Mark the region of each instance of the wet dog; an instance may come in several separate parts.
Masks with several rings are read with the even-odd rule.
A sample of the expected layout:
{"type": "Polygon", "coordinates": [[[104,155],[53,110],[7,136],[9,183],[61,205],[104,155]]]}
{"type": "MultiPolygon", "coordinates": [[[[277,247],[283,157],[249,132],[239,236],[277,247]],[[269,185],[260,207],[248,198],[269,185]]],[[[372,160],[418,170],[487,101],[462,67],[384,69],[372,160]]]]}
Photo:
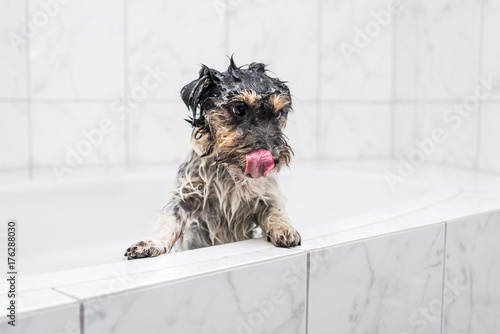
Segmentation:
{"type": "Polygon", "coordinates": [[[239,68],[231,57],[228,71],[221,72],[203,65],[198,78],[185,86],[181,91],[181,97],[192,114],[187,120],[193,127],[190,148],[187,159],[179,168],[174,192],[171,199],[162,211],[153,237],[134,244],[127,249],[125,256],[129,259],[151,257],[170,252],[176,242],[183,243],[182,248],[191,249],[249,239],[256,227],[260,227],[267,240],[279,247],[293,247],[301,244],[301,237],[292,225],[285,210],[284,201],[274,174],[289,164],[293,153],[283,133],[292,104],[290,92],[285,82],[267,75],[265,64],[255,63],[239,68]]]}

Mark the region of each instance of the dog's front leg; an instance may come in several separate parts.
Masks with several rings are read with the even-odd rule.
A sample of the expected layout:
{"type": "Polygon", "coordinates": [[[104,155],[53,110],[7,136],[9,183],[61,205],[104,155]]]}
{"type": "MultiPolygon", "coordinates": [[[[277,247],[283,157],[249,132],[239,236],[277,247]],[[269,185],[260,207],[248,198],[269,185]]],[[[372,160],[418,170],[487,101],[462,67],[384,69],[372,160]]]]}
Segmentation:
{"type": "Polygon", "coordinates": [[[263,213],[259,220],[259,224],[263,231],[263,235],[267,235],[267,240],[272,242],[275,246],[282,247],[293,247],[301,245],[301,237],[297,230],[292,226],[289,218],[285,210],[283,201],[280,197],[276,202],[267,208],[263,213]]]}
{"type": "Polygon", "coordinates": [[[124,255],[129,259],[133,259],[149,257],[154,257],[169,252],[176,242],[182,235],[186,226],[187,214],[178,201],[173,200],[163,208],[161,215],[157,222],[155,230],[154,237],[135,243],[129,247],[124,255]]]}

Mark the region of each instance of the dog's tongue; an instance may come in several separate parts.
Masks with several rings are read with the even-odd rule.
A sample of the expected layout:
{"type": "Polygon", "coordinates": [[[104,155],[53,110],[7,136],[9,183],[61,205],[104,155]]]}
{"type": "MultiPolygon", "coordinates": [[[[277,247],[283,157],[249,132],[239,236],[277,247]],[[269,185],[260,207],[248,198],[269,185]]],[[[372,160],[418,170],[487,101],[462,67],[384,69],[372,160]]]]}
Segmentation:
{"type": "Polygon", "coordinates": [[[246,157],[247,164],[246,165],[245,175],[250,174],[254,178],[258,178],[262,176],[266,176],[267,172],[269,172],[274,166],[274,158],[270,152],[264,149],[259,149],[247,154],[246,157]]]}

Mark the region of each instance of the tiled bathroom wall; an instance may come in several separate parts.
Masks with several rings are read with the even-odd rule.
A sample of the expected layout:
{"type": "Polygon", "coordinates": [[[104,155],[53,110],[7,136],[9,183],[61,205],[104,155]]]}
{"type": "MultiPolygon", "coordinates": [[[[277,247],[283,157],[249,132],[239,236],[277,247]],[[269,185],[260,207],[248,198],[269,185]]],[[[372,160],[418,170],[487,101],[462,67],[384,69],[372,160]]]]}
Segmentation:
{"type": "Polygon", "coordinates": [[[493,263],[500,252],[497,240],[500,233],[498,211],[458,219],[447,222],[333,247],[310,249],[308,320],[309,333],[394,333],[401,334],[418,333],[441,334],[483,333],[497,333],[500,323],[496,304],[499,298],[497,284],[500,272],[493,263]]]}
{"type": "MultiPolygon", "coordinates": [[[[403,334],[413,332],[409,324],[416,309],[423,308],[433,300],[441,298],[443,278],[444,225],[436,225],[428,228],[417,229],[408,233],[394,234],[343,246],[316,250],[310,253],[309,324],[309,333],[326,333],[327,328],[334,329],[331,333],[394,333],[403,334]],[[351,270],[354,262],[358,270],[351,270]]],[[[436,321],[429,324],[425,330],[414,332],[432,333],[440,333],[440,322],[436,321]]]]}
{"type": "Polygon", "coordinates": [[[268,64],[272,74],[288,81],[295,100],[295,113],[291,115],[287,131],[298,161],[365,158],[384,158],[409,159],[421,141],[431,138],[434,129],[442,129],[447,136],[425,159],[425,163],[500,173],[500,135],[497,129],[500,124],[500,74],[499,3],[493,0],[417,0],[326,0],[300,1],[178,0],[124,1],[2,0],[0,6],[0,182],[57,177],[53,166],[69,166],[62,177],[119,170],[139,170],[147,166],[177,165],[185,155],[190,133],[189,125],[183,121],[188,112],[179,97],[181,87],[196,78],[200,63],[222,70],[228,65],[227,55],[233,54],[238,65],[258,61],[268,64]],[[108,132],[96,132],[104,119],[108,132]]]}
{"type": "Polygon", "coordinates": [[[500,53],[499,25],[500,7],[497,1],[453,1],[415,2],[408,6],[410,11],[399,16],[395,26],[395,55],[394,136],[393,157],[406,158],[418,147],[416,143],[431,138],[433,129],[442,129],[445,134],[445,141],[436,146],[435,152],[426,158],[431,163],[492,172],[500,172],[499,148],[497,144],[499,140],[498,133],[492,129],[500,126],[500,106],[499,102],[500,68],[498,64],[500,53]]]}

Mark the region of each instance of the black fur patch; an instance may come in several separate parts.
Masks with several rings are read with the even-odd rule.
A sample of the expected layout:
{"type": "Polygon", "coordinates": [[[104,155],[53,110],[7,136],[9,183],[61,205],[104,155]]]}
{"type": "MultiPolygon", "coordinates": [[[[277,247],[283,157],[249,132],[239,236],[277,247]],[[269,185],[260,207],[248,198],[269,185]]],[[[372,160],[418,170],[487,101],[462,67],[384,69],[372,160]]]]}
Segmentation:
{"type": "Polygon", "coordinates": [[[231,98],[240,93],[246,91],[253,91],[262,97],[268,97],[274,94],[290,94],[289,88],[286,86],[286,82],[268,76],[264,63],[251,63],[246,68],[237,66],[231,56],[229,68],[226,72],[221,72],[203,65],[199,73],[199,78],[184,86],[181,91],[181,96],[183,101],[193,114],[186,120],[194,127],[203,127],[205,124],[205,111],[221,104],[227,103],[231,98]]]}

